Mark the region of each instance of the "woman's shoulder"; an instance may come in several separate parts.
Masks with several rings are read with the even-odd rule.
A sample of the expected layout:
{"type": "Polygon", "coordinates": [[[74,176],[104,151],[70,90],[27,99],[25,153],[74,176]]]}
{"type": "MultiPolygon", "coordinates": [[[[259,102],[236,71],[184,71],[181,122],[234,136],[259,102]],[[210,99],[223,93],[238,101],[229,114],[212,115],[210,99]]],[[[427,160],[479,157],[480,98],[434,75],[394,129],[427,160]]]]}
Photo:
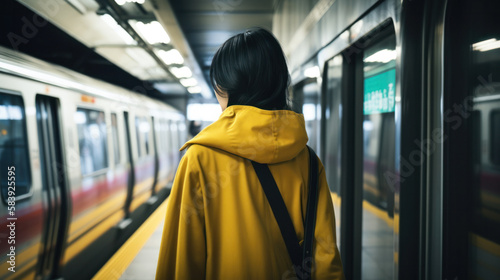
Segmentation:
{"type": "Polygon", "coordinates": [[[199,161],[204,161],[214,159],[219,159],[227,157],[239,157],[235,155],[221,149],[214,147],[204,145],[200,144],[192,144],[187,147],[186,152],[184,156],[190,159],[195,159],[199,161]]]}

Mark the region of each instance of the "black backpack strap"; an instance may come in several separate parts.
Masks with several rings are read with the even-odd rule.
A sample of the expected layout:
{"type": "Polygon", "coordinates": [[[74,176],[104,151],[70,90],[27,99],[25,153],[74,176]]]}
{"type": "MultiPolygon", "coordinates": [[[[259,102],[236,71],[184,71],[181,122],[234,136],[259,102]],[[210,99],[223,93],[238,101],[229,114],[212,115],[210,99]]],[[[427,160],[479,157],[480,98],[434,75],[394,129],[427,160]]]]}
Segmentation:
{"type": "Polygon", "coordinates": [[[309,191],[306,209],[304,241],[302,249],[300,246],[292,221],[277,185],[267,165],[251,161],[278,224],[297,275],[301,279],[310,279],[310,272],[312,267],[305,269],[304,265],[313,261],[313,254],[314,231],[316,219],[318,191],[318,163],[317,156],[311,148],[307,145],[309,152],[309,191]]]}
{"type": "MultiPolygon", "coordinates": [[[[305,228],[303,248],[303,265],[311,264],[310,268],[304,270],[308,275],[312,268],[312,266],[312,262],[314,258],[313,253],[314,234],[315,228],[317,209],[318,197],[318,160],[316,155],[312,148],[308,147],[309,153],[309,189],[305,221],[305,228]]],[[[309,279],[307,277],[303,279],[309,279]]]]}
{"type": "Polygon", "coordinates": [[[267,165],[266,164],[262,164],[252,161],[252,164],[255,170],[271,208],[278,224],[292,262],[295,267],[300,267],[302,262],[302,251],[291,219],[285,204],[274,179],[267,165]]]}

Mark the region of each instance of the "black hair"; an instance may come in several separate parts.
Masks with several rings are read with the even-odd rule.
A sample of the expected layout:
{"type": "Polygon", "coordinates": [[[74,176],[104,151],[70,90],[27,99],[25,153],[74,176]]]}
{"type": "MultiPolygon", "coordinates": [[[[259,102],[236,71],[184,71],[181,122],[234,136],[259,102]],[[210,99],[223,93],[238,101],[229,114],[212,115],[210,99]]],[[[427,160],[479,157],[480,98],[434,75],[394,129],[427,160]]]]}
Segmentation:
{"type": "Polygon", "coordinates": [[[218,49],[213,58],[210,70],[210,77],[211,83],[215,91],[219,96],[228,97],[228,107],[232,105],[248,105],[267,110],[276,110],[289,109],[287,105],[287,91],[290,81],[288,70],[284,54],[278,40],[268,31],[262,28],[252,28],[242,33],[235,35],[230,38],[218,49]]]}

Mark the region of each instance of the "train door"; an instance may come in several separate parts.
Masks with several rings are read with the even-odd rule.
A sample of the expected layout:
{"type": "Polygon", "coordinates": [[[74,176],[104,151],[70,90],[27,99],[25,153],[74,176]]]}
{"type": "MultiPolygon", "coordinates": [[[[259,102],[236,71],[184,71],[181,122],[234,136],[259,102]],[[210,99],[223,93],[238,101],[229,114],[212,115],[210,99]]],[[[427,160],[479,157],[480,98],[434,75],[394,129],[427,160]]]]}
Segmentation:
{"type": "Polygon", "coordinates": [[[66,237],[68,224],[68,215],[71,211],[70,210],[65,168],[63,157],[63,144],[61,130],[60,107],[58,99],[46,96],[37,95],[36,100],[36,113],[39,139],[40,163],[42,178],[42,185],[44,217],[44,225],[42,246],[39,264],[37,274],[43,279],[51,279],[57,277],[60,262],[66,237]]]}
{"type": "Polygon", "coordinates": [[[352,219],[348,215],[353,211],[347,208],[352,207],[352,203],[342,203],[342,201],[349,201],[352,196],[352,184],[353,173],[351,168],[352,164],[353,143],[352,138],[352,117],[347,115],[353,110],[343,110],[342,108],[350,107],[353,100],[352,96],[346,93],[353,90],[348,88],[349,84],[345,79],[351,75],[346,75],[349,70],[348,63],[344,61],[342,54],[334,57],[326,63],[325,68],[324,85],[322,97],[324,105],[322,115],[321,140],[322,160],[324,164],[327,180],[332,196],[336,220],[336,238],[340,254],[343,261],[344,269],[352,266],[352,246],[348,246],[352,236],[352,219]]]}
{"type": "Polygon", "coordinates": [[[442,268],[439,277],[446,279],[500,279],[500,36],[498,12],[500,8],[500,2],[480,0],[478,1],[451,1],[447,4],[444,35],[444,88],[440,106],[443,129],[443,151],[442,200],[438,201],[441,212],[432,213],[442,215],[442,243],[440,244],[442,268]]]}
{"type": "MultiPolygon", "coordinates": [[[[177,165],[179,161],[180,155],[179,148],[180,150],[179,138],[178,134],[179,134],[177,123],[178,122],[174,120],[170,120],[169,123],[170,123],[171,141],[172,145],[171,150],[171,155],[173,166],[177,165]]],[[[172,177],[175,173],[175,167],[173,167],[172,170],[172,177]]]]}
{"type": "Polygon", "coordinates": [[[173,133],[171,125],[171,120],[166,120],[164,121],[165,129],[165,139],[167,148],[166,152],[168,165],[168,172],[167,177],[169,182],[173,181],[173,179],[175,172],[175,168],[176,162],[175,162],[173,154],[175,149],[175,144],[173,138],[174,133],[173,133]]]}
{"type": "Polygon", "coordinates": [[[355,239],[354,274],[354,279],[392,279],[397,276],[395,269],[397,261],[397,249],[396,245],[398,225],[394,218],[394,199],[397,186],[396,156],[399,152],[396,137],[396,123],[395,119],[396,101],[396,61],[395,36],[393,30],[379,34],[372,45],[364,50],[357,58],[355,68],[355,101],[354,106],[355,129],[354,133],[355,145],[355,172],[354,177],[355,189],[354,198],[355,204],[354,215],[355,219],[354,232],[355,239]]]}
{"type": "Polygon", "coordinates": [[[130,216],[130,206],[132,201],[133,193],[133,189],[135,184],[134,163],[132,152],[131,142],[131,138],[129,113],[125,111],[124,114],[125,139],[126,143],[125,144],[127,148],[127,158],[128,166],[127,171],[128,175],[127,184],[127,195],[124,208],[125,212],[125,218],[127,221],[130,216]]]}

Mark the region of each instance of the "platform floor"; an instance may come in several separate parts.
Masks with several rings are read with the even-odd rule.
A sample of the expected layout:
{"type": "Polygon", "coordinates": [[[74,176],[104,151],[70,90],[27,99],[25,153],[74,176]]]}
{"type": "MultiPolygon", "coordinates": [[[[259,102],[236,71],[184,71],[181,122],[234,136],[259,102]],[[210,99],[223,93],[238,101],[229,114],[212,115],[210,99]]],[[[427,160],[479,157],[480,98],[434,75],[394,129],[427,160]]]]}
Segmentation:
{"type": "MultiPolygon", "coordinates": [[[[155,277],[159,253],[166,209],[168,197],[144,223],[101,269],[93,278],[98,280],[102,279],[143,280],[153,280],[155,277]]],[[[394,248],[393,219],[387,216],[387,213],[370,204],[365,201],[363,204],[363,242],[362,255],[363,261],[362,265],[363,275],[362,279],[371,280],[393,279],[392,264],[397,261],[397,256],[394,256],[394,248]]],[[[339,215],[339,207],[335,207],[336,215],[339,215]]],[[[340,206],[336,203],[336,198],[332,197],[335,206],[340,206]]],[[[337,223],[337,227],[341,226],[337,223]]]]}
{"type": "Polygon", "coordinates": [[[157,264],[160,248],[160,246],[164,222],[161,222],[160,224],[141,250],[134,259],[130,265],[121,276],[119,279],[124,280],[154,280],[155,278],[157,264]]]}
{"type": "Polygon", "coordinates": [[[168,198],[167,198],[122,246],[113,256],[98,272],[92,279],[97,280],[105,279],[110,280],[124,279],[125,280],[144,280],[155,279],[156,269],[160,247],[161,240],[168,198]]]}

